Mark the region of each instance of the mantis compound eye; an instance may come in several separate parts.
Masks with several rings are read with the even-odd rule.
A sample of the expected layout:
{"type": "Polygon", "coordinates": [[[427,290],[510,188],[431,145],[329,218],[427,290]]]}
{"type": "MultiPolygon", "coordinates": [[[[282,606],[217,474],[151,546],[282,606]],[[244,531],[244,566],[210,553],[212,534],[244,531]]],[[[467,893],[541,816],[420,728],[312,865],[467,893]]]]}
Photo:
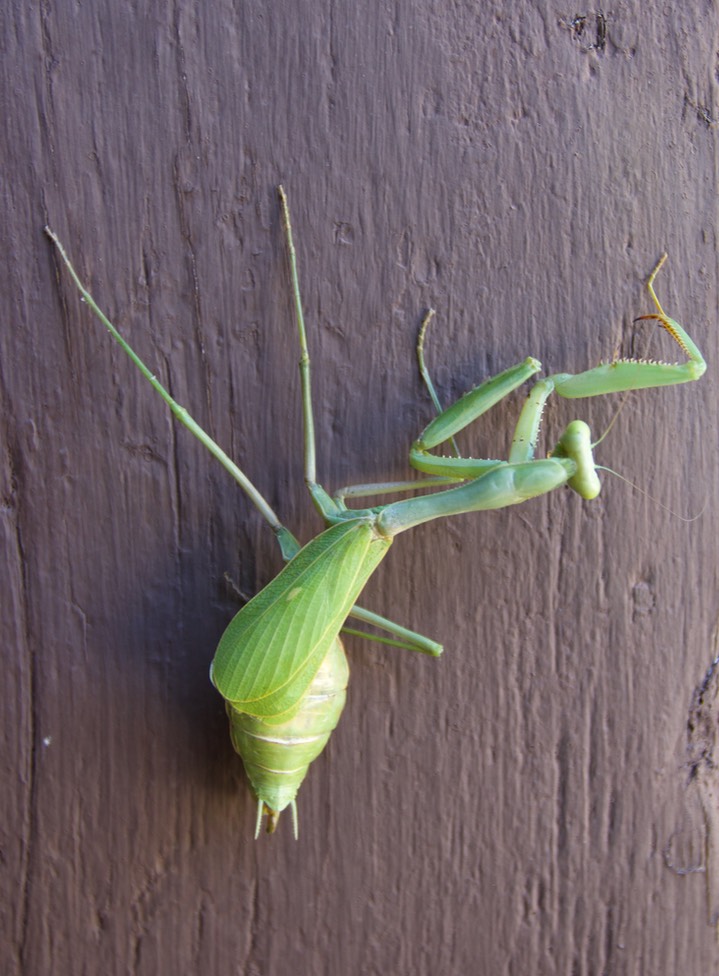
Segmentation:
{"type": "Polygon", "coordinates": [[[601,489],[601,483],[597,474],[592,452],[591,434],[589,426],[583,421],[576,420],[568,424],[551,456],[570,458],[576,465],[577,471],[568,481],[568,485],[584,499],[589,500],[596,498],[601,489]]]}

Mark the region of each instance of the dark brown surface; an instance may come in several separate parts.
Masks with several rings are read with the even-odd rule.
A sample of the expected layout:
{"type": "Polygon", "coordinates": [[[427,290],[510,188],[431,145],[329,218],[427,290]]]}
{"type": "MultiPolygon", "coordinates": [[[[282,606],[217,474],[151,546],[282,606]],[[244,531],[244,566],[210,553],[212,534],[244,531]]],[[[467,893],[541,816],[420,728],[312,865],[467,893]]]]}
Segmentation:
{"type": "MultiPolygon", "coordinates": [[[[1,970],[3,974],[412,974],[677,974],[701,976],[717,971],[716,675],[709,676],[717,611],[717,5],[618,2],[602,15],[562,3],[227,3],[180,5],[13,3],[2,12],[4,134],[0,391],[2,519],[3,788],[0,792],[1,970]],[[645,353],[650,330],[631,319],[650,308],[641,283],[664,247],[672,257],[657,286],[669,312],[689,327],[712,365],[702,384],[632,396],[599,456],[679,513],[702,515],[687,524],[608,475],[603,496],[590,505],[563,491],[523,507],[424,527],[400,539],[368,590],[364,603],[445,642],[440,662],[352,640],[350,702],[332,742],[300,793],[300,843],[284,821],[275,837],[252,842],[254,807],[206,671],[217,639],[235,608],[225,573],[253,592],[279,568],[272,537],[228,476],[168,414],[78,301],[41,230],[51,222],[101,303],[182,402],[235,457],[305,540],[319,528],[301,484],[297,351],[274,185],[282,180],[291,196],[314,363],[321,478],[329,485],[404,476],[407,445],[430,415],[412,351],[423,308],[439,310],[427,351],[444,400],[530,353],[552,370],[579,370],[617,353],[645,353]]],[[[474,454],[505,454],[518,400],[498,407],[462,445],[474,454]]],[[[602,431],[617,400],[551,406],[547,434],[575,414],[602,431]]],[[[654,337],[650,355],[675,355],[654,337]]]]}

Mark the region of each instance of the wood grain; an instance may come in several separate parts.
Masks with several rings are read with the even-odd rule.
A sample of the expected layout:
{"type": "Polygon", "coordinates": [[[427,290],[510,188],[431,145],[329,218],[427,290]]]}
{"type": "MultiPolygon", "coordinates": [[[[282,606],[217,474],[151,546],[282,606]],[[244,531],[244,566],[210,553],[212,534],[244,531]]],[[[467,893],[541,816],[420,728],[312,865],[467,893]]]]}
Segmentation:
{"type": "MultiPolygon", "coordinates": [[[[205,4],[11,3],[2,12],[3,207],[0,432],[4,693],[0,849],[1,972],[11,975],[226,973],[248,974],[681,974],[700,976],[719,970],[715,751],[716,693],[699,695],[713,658],[717,607],[717,4],[621,0],[603,13],[550,2],[265,3],[251,0],[205,4]],[[280,567],[271,535],[226,474],[166,412],[78,301],[41,230],[51,223],[102,306],[181,402],[237,460],[304,540],[319,528],[302,484],[297,352],[275,185],[281,181],[290,193],[314,366],[320,476],[327,486],[405,476],[407,447],[432,413],[412,358],[423,309],[437,308],[427,356],[445,402],[499,368],[534,354],[551,370],[577,371],[620,353],[674,356],[635,316],[650,310],[642,282],[664,248],[671,258],[656,285],[669,313],[690,328],[711,365],[701,384],[633,395],[599,453],[603,461],[694,522],[684,522],[607,474],[601,498],[589,504],[562,492],[520,508],[421,527],[399,540],[366,592],[365,604],[446,643],[440,662],[352,640],[349,705],[328,749],[299,793],[300,843],[284,823],[275,837],[252,841],[254,807],[206,669],[235,604],[224,574],[252,593],[280,567]],[[696,714],[710,745],[697,752],[696,714]]],[[[467,454],[505,455],[519,398],[498,407],[461,443],[467,454]]],[[[552,405],[544,429],[550,439],[572,415],[603,431],[617,400],[552,405]]]]}

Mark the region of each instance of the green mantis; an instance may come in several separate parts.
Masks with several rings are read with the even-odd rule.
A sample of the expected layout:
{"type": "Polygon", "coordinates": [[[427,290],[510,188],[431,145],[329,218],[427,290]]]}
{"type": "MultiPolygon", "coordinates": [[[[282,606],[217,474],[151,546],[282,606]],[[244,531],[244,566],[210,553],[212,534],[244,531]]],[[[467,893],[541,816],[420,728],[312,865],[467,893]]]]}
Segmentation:
{"type": "Polygon", "coordinates": [[[675,341],[687,359],[681,364],[617,360],[577,374],[557,373],[536,381],[520,412],[507,460],[462,458],[453,447],[450,454],[432,453],[453,441],[454,436],[539,372],[542,364],[531,357],[489,378],[443,411],[424,365],[423,345],[430,312],[423,323],[418,348],[420,368],[438,413],[410,448],[410,464],[426,476],[418,480],[351,486],[331,495],[317,482],[309,355],[287,198],[278,188],[288,250],[301,358],[300,365],[304,429],[305,482],[327,528],[302,548],[249,479],[168,393],[111,324],[80,280],[55,234],[46,228],[85,301],[179,419],[232,474],[274,531],[286,563],[284,569],[234,616],[221,639],[211,666],[211,680],[225,701],[233,744],[241,756],[258,803],[255,837],[266,814],[269,832],[275,829],[280,813],[289,806],[297,836],[296,794],[310,764],[323,749],[340,716],[345,701],[348,669],[339,633],[361,633],[346,626],[349,616],[374,625],[390,636],[372,639],[437,656],[443,650],[439,644],[360,607],[355,602],[397,535],[426,521],[461,513],[490,510],[518,504],[566,485],[588,501],[601,491],[589,428],[581,419],[570,422],[547,458],[535,457],[543,410],[552,393],[571,399],[687,382],[700,378],[707,365],[684,328],[664,313],[654,290],[654,280],[667,255],[663,255],[647,282],[657,312],[641,317],[656,320],[675,341]],[[439,489],[366,509],[348,507],[347,500],[413,491],[421,488],[439,489]]]}

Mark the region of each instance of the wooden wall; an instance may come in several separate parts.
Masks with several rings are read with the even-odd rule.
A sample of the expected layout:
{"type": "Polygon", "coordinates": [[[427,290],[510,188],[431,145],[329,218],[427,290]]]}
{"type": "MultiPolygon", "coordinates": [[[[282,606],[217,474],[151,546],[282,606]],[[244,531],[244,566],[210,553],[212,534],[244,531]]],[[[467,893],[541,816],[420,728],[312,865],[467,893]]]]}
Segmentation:
{"type": "MultiPolygon", "coordinates": [[[[705,976],[719,967],[717,676],[717,508],[717,45],[719,10],[709,1],[620,0],[601,10],[558,0],[417,0],[383,3],[234,0],[174,4],[10,0],[2,12],[2,318],[0,322],[0,496],[3,689],[0,809],[0,971],[11,975],[163,974],[486,974],[676,974],[705,976]],[[642,284],[663,248],[671,257],[656,285],[668,311],[691,329],[711,365],[701,384],[632,394],[597,456],[653,495],[649,499],[609,474],[595,503],[562,491],[513,509],[435,523],[402,536],[368,588],[364,604],[446,643],[439,662],[350,639],[351,697],[339,728],[299,794],[300,842],[283,821],[276,836],[252,840],[255,808],[207,671],[216,643],[237,604],[225,574],[253,593],[280,568],[272,535],[227,474],[169,414],[83,306],[41,230],[49,222],[67,245],[95,296],[173,393],[236,459],[303,540],[320,529],[303,487],[296,343],[275,185],[290,193],[314,366],[320,477],[328,485],[405,477],[407,447],[432,414],[413,357],[422,310],[438,309],[427,354],[444,401],[531,353],[551,371],[578,371],[617,354],[676,358],[670,342],[633,317],[652,310],[642,284]]],[[[520,397],[495,408],[461,443],[474,456],[505,456],[520,397]]],[[[544,427],[549,442],[574,415],[603,431],[620,398],[551,404],[544,427]]]]}

